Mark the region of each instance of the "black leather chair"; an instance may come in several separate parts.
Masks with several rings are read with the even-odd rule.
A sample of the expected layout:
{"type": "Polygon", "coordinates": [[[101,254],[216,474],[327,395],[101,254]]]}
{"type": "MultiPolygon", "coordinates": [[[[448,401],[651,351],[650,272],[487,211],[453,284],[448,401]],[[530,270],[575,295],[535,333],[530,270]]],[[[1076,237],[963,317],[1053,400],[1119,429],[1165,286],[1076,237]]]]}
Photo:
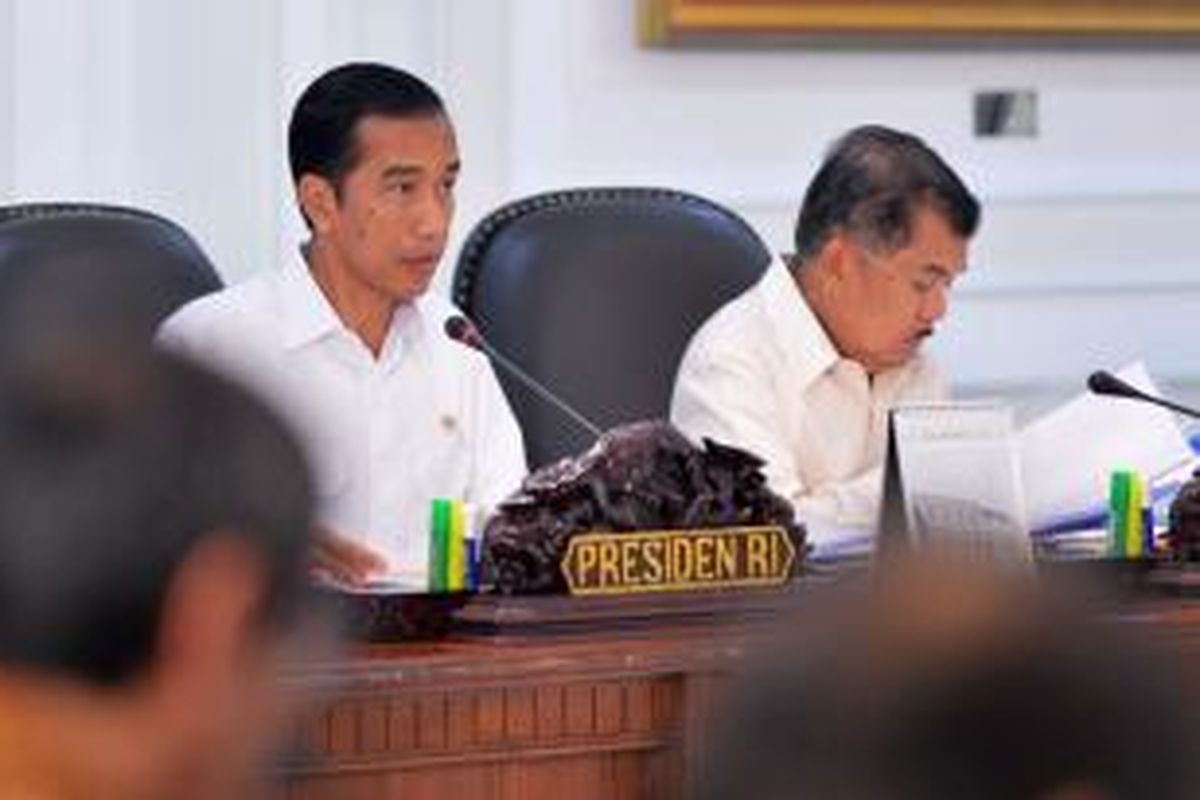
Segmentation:
{"type": "Polygon", "coordinates": [[[36,333],[46,331],[93,340],[100,337],[118,337],[131,342],[149,342],[159,322],[183,303],[221,287],[219,276],[204,253],[181,227],[159,216],[136,209],[84,203],[39,203],[0,207],[0,348],[19,346],[36,333]]]}
{"type": "MultiPolygon", "coordinates": [[[[454,277],[454,301],[474,319],[486,340],[603,429],[634,420],[667,416],[676,369],[691,335],[718,307],[757,281],[771,258],[758,236],[734,213],[706,199],[678,191],[649,188],[590,188],[545,193],[507,204],[480,222],[465,242],[454,277]]],[[[586,449],[593,441],[589,433],[499,369],[500,380],[523,430],[531,467],[586,449]]]]}

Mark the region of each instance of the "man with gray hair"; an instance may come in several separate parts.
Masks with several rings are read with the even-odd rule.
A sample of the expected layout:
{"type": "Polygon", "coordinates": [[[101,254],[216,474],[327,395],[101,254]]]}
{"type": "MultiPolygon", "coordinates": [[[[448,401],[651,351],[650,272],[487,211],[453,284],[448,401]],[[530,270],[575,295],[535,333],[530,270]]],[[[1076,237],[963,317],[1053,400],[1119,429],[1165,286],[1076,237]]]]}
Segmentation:
{"type": "Polygon", "coordinates": [[[718,311],[692,338],[677,376],[671,411],[672,421],[693,438],[707,437],[748,449],[764,459],[770,486],[795,504],[799,518],[813,526],[819,543],[822,527],[872,524],[877,510],[888,410],[899,403],[943,399],[947,391],[938,370],[919,348],[947,311],[950,288],[966,267],[967,243],[979,225],[979,203],[952,169],[918,137],[874,124],[853,129],[836,141],[805,194],[796,228],[794,256],[774,262],[756,285],[718,311]]]}

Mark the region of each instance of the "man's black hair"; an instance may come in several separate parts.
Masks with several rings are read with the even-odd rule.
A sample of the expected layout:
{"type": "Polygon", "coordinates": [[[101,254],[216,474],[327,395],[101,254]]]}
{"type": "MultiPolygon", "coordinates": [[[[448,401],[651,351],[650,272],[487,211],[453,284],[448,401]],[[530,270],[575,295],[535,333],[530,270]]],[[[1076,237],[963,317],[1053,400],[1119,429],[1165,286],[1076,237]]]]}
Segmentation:
{"type": "Polygon", "coordinates": [[[295,611],[304,587],[303,565],[312,514],[312,491],[307,464],[293,436],[261,403],[233,384],[174,356],[143,349],[90,349],[82,344],[73,351],[8,353],[0,365],[0,634],[0,663],[106,685],[124,684],[138,675],[152,657],[166,589],[184,559],[205,536],[217,531],[244,540],[261,559],[265,575],[263,625],[283,625],[295,611]]]}
{"type": "Polygon", "coordinates": [[[795,263],[801,266],[817,255],[834,234],[841,231],[874,252],[893,252],[909,242],[914,214],[919,208],[930,207],[942,215],[954,233],[968,240],[978,228],[981,213],[979,203],[959,177],[932,149],[916,136],[882,126],[870,125],[854,128],[835,142],[804,196],[795,231],[795,263]]]}
{"type": "Polygon", "coordinates": [[[422,118],[445,114],[444,105],[436,91],[420,78],[399,69],[376,63],[349,63],[330,70],[311,83],[298,99],[291,118],[288,135],[290,167],[293,181],[298,183],[305,174],[316,174],[340,188],[342,178],[355,166],[358,156],[356,132],[359,121],[370,116],[397,118],[422,118]]]}

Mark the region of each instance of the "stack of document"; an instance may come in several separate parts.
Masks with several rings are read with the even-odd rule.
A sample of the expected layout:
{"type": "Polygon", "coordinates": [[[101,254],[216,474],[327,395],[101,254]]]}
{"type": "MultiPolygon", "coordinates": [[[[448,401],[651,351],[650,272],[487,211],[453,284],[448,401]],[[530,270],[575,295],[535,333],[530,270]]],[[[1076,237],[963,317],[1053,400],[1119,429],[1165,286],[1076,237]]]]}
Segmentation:
{"type": "MultiPolygon", "coordinates": [[[[1181,485],[1200,464],[1200,460],[1181,430],[1173,412],[1143,402],[1083,393],[1032,422],[1017,434],[1018,466],[1024,512],[1037,552],[1063,558],[1101,556],[1107,547],[1107,497],[1110,474],[1115,470],[1137,470],[1149,483],[1158,529],[1165,527],[1168,506],[1181,485]]],[[[806,520],[814,547],[809,557],[818,561],[860,556],[871,552],[874,530],[806,520]]],[[[1117,376],[1148,394],[1159,395],[1143,364],[1139,362],[1120,370],[1117,376]]]]}
{"type": "MultiPolygon", "coordinates": [[[[1025,508],[1035,540],[1057,549],[1060,555],[1094,555],[1103,552],[1107,519],[1107,494],[1110,473],[1119,469],[1136,471],[1148,480],[1156,506],[1156,520],[1165,524],[1168,503],[1199,462],[1171,411],[1144,402],[1084,393],[1031,423],[1018,435],[1025,508]]],[[[1153,396],[1159,393],[1140,361],[1120,371],[1118,377],[1153,396]]]]}

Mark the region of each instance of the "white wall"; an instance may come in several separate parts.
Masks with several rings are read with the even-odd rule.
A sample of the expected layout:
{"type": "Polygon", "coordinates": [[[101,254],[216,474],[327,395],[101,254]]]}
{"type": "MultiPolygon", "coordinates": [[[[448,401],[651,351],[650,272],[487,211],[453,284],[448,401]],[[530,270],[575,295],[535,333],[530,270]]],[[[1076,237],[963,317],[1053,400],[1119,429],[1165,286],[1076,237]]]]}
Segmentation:
{"type": "Polygon", "coordinates": [[[441,49],[438,5],[417,0],[126,0],[0,0],[0,51],[9,68],[0,72],[0,193],[7,202],[66,199],[135,204],[163,213],[184,225],[198,239],[227,278],[234,280],[275,263],[282,243],[292,246],[302,227],[292,207],[290,183],[286,173],[285,128],[291,104],[306,84],[328,66],[350,58],[375,58],[401,63],[436,80],[441,49]]]}
{"type": "Polygon", "coordinates": [[[643,50],[634,43],[632,4],[597,0],[563,3],[518,0],[513,5],[513,129],[527,134],[513,153],[513,187],[516,193],[573,182],[654,182],[689,188],[727,203],[750,219],[773,247],[787,250],[799,196],[828,142],[844,129],[867,120],[892,124],[922,134],[962,171],[986,202],[985,225],[973,249],[971,274],[961,285],[952,318],[935,345],[966,390],[1041,390],[1075,383],[1093,367],[1144,355],[1154,372],[1174,383],[1200,380],[1200,256],[1192,242],[1200,224],[1200,51],[942,49],[936,52],[847,50],[643,50]],[[970,136],[972,90],[993,87],[1034,87],[1040,95],[1041,133],[1034,140],[980,141],[970,136]]]}
{"type": "Polygon", "coordinates": [[[142,205],[172,217],[191,229],[226,271],[246,270],[267,260],[279,200],[276,186],[278,78],[273,70],[244,68],[269,61],[279,49],[274,5],[263,3],[160,3],[149,0],[107,0],[103,3],[68,0],[9,0],[1,13],[12,22],[0,31],[0,42],[11,66],[1,78],[9,122],[0,133],[3,195],[11,201],[82,199],[142,205]]]}
{"type": "Polygon", "coordinates": [[[634,42],[634,0],[51,0],[0,0],[0,52],[11,69],[0,75],[0,191],[7,200],[74,197],[140,204],[170,215],[192,230],[230,280],[267,266],[300,235],[285,171],[283,133],[288,109],[299,90],[323,68],[349,58],[379,58],[416,70],[442,87],[455,113],[466,164],[455,241],[483,214],[505,200],[531,191],[577,184],[665,184],[704,193],[741,211],[776,249],[786,249],[799,196],[827,142],[850,125],[877,120],[921,133],[964,173],[985,200],[987,218],[938,349],[965,390],[1043,390],[1075,384],[1088,369],[1142,354],[1166,382],[1200,384],[1200,268],[1192,233],[1200,228],[1200,50],[983,49],[646,51],[634,42]],[[1029,86],[1040,93],[1041,133],[1035,140],[979,141],[970,136],[970,100],[973,89],[1029,86]]]}

